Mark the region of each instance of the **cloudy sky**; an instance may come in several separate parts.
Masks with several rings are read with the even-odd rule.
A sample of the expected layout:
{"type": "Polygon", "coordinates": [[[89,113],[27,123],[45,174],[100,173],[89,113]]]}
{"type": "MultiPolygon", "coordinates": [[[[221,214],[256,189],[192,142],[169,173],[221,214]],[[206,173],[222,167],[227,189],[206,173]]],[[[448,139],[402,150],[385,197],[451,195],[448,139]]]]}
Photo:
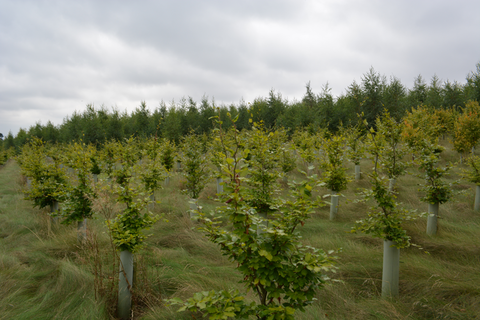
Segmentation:
{"type": "Polygon", "coordinates": [[[480,1],[358,0],[345,1],[337,0],[234,0],[146,1],[108,0],[94,1],[0,0],[0,132],[6,135],[10,129],[15,136],[20,127],[27,129],[39,121],[44,124],[50,119],[56,126],[75,110],[82,111],[88,103],[132,111],[144,100],[152,111],[162,100],[169,104],[189,95],[198,102],[205,95],[219,103],[237,103],[242,99],[248,102],[258,97],[265,97],[272,88],[290,101],[302,98],[308,80],[316,93],[328,82],[334,96],[341,95],[354,80],[358,82],[371,67],[388,78],[395,75],[410,89],[419,73],[429,82],[434,73],[442,80],[465,82],[465,78],[480,60],[480,1]]]}

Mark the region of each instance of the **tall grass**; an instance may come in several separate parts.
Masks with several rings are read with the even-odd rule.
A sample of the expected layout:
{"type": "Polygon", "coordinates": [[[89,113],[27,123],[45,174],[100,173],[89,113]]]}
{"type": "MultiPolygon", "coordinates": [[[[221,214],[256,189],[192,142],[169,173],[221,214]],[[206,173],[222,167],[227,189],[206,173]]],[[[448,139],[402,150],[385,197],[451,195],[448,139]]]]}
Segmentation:
{"type": "MultiPolygon", "coordinates": [[[[337,272],[329,275],[333,280],[320,289],[314,304],[296,315],[298,320],[317,319],[480,319],[480,214],[473,212],[474,186],[464,182],[455,186],[456,191],[463,191],[454,201],[441,205],[438,235],[432,237],[426,235],[426,218],[410,222],[405,226],[414,243],[420,246],[401,250],[400,283],[400,298],[390,300],[381,298],[382,259],[383,241],[361,234],[353,234],[349,232],[355,221],[365,217],[369,206],[353,201],[359,188],[367,188],[369,184],[365,174],[370,171],[371,163],[365,159],[362,163],[363,180],[351,182],[340,201],[337,219],[330,222],[328,206],[319,208],[301,230],[304,243],[326,250],[338,250],[337,272]]],[[[113,319],[115,314],[116,258],[103,222],[102,208],[97,207],[97,219],[91,223],[90,242],[86,247],[77,247],[75,229],[61,225],[48,227],[49,220],[46,213],[32,208],[31,203],[23,199],[21,192],[23,187],[17,164],[10,162],[0,173],[0,319],[113,319]]],[[[221,255],[219,249],[207,240],[188,217],[188,199],[180,191],[182,184],[180,176],[173,176],[169,187],[158,191],[155,197],[161,201],[154,209],[159,213],[164,213],[169,222],[160,221],[150,230],[151,236],[146,247],[136,256],[136,271],[134,302],[134,318],[142,319],[200,319],[201,315],[177,313],[175,309],[164,305],[162,299],[176,297],[187,299],[197,291],[237,288],[243,292],[240,274],[235,271],[235,264],[221,255]]],[[[421,195],[418,190],[421,179],[412,175],[399,177],[397,184],[398,201],[408,208],[426,211],[428,206],[419,200],[421,195]]],[[[212,210],[219,204],[214,201],[216,186],[213,178],[198,200],[206,212],[212,210]]],[[[453,160],[457,157],[445,140],[446,150],[444,158],[453,160]]],[[[455,168],[448,179],[452,181],[458,179],[459,168],[455,168]]],[[[294,170],[288,178],[301,179],[301,175],[294,170]]],[[[328,190],[318,190],[317,195],[327,194],[328,190]]],[[[255,299],[250,292],[246,297],[255,299]]],[[[353,164],[349,169],[353,176],[353,164]]],[[[411,167],[410,172],[415,173],[416,169],[411,167]]]]}

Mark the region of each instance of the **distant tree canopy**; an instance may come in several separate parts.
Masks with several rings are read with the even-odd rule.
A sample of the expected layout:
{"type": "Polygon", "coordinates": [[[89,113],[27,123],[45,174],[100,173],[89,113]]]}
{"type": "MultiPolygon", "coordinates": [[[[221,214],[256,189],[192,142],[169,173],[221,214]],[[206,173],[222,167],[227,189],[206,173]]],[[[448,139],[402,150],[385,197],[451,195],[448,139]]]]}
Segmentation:
{"type": "Polygon", "coordinates": [[[209,133],[213,128],[211,117],[219,113],[224,122],[224,128],[232,125],[226,116],[229,112],[232,118],[238,116],[237,129],[250,129],[250,117],[255,122],[263,121],[265,128],[284,127],[290,135],[296,128],[308,128],[312,130],[326,128],[333,132],[344,126],[358,123],[357,114],[363,114],[370,125],[374,126],[376,117],[386,109],[394,118],[399,119],[408,111],[421,105],[434,109],[453,109],[460,111],[470,101],[480,101],[480,61],[474,70],[466,76],[466,84],[462,85],[457,82],[441,81],[435,74],[428,85],[421,75],[415,77],[413,88],[408,90],[397,78],[391,77],[389,81],[372,68],[362,76],[360,83],[354,82],[346,89],[346,93],[334,98],[331,93],[328,83],[322,87],[320,93],[316,94],[308,81],[306,91],[301,101],[283,99],[282,94],[271,89],[266,98],[258,97],[251,103],[240,102],[236,105],[216,105],[215,100],[204,96],[199,103],[188,97],[176,102],[172,101],[169,106],[163,101],[152,111],[143,100],[132,113],[122,112],[115,108],[97,107],[89,104],[82,113],[77,111],[65,118],[62,124],[56,126],[49,121],[44,125],[38,122],[27,130],[21,129],[14,138],[10,131],[2,142],[4,150],[14,146],[18,151],[29,137],[37,137],[51,143],[77,141],[81,138],[84,142],[99,145],[111,140],[118,140],[132,136],[139,137],[159,136],[177,142],[184,136],[193,131],[197,134],[209,133]]]}

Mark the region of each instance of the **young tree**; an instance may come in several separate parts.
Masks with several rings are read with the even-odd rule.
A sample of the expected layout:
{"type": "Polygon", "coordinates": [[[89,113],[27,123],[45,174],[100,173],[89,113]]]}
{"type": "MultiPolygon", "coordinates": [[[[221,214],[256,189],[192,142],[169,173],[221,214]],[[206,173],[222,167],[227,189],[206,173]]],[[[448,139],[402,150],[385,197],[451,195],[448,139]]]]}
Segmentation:
{"type": "Polygon", "coordinates": [[[402,226],[403,221],[413,220],[421,216],[414,211],[410,211],[399,207],[399,205],[395,200],[394,194],[387,189],[383,179],[375,172],[370,175],[372,185],[371,189],[364,189],[358,202],[367,202],[371,200],[375,201],[375,206],[370,207],[368,217],[357,221],[351,232],[362,232],[384,240],[383,272],[382,279],[382,297],[393,297],[398,296],[399,290],[399,265],[400,249],[408,247],[412,245],[410,236],[408,236],[402,226]]]}
{"type": "Polygon", "coordinates": [[[91,186],[89,175],[93,167],[92,158],[96,158],[96,149],[91,145],[87,145],[81,140],[69,145],[64,150],[62,159],[63,163],[74,170],[74,180],[70,188],[68,188],[65,194],[65,200],[60,211],[60,215],[64,218],[62,222],[67,225],[78,222],[77,230],[79,243],[85,243],[87,239],[87,220],[93,217],[92,203],[92,199],[97,196],[91,186]]]}
{"type": "Polygon", "coordinates": [[[337,135],[323,140],[323,147],[325,154],[325,159],[320,165],[323,170],[321,180],[321,184],[329,189],[332,193],[331,197],[330,220],[334,219],[338,209],[338,193],[346,189],[349,180],[346,174],[346,169],[344,166],[344,145],[345,137],[337,135]]]}
{"type": "Polygon", "coordinates": [[[358,126],[354,126],[347,129],[343,132],[345,139],[347,148],[346,155],[348,160],[354,163],[355,167],[355,180],[360,180],[361,177],[360,164],[361,159],[363,158],[365,153],[364,138],[363,134],[358,126]]]}
{"type": "Polygon", "coordinates": [[[167,176],[166,175],[165,184],[167,185],[169,184],[170,176],[173,169],[175,158],[177,156],[175,143],[167,139],[163,139],[162,144],[160,157],[160,161],[163,167],[165,168],[167,176]]]}
{"type": "Polygon", "coordinates": [[[192,133],[191,134],[183,138],[182,149],[183,153],[182,162],[184,166],[184,170],[183,174],[186,181],[184,193],[185,193],[189,196],[190,200],[191,215],[193,216],[195,210],[197,210],[197,205],[198,197],[205,187],[206,183],[208,180],[210,172],[208,165],[208,154],[205,153],[201,143],[197,136],[192,133]]]}
{"type": "Polygon", "coordinates": [[[148,229],[160,218],[156,215],[153,215],[147,208],[150,198],[143,192],[143,188],[139,187],[135,180],[138,159],[138,151],[135,139],[131,138],[122,143],[115,146],[114,152],[118,158],[120,166],[112,172],[117,183],[115,186],[115,192],[118,196],[118,201],[125,205],[124,211],[112,220],[108,220],[107,225],[110,231],[113,242],[116,247],[120,252],[119,288],[118,301],[118,316],[122,319],[130,319],[131,301],[133,282],[133,254],[142,247],[147,236],[144,234],[144,230],[148,229]]]}
{"type": "Polygon", "coordinates": [[[403,140],[411,150],[414,153],[418,153],[425,147],[425,143],[435,144],[438,139],[440,127],[438,125],[438,119],[424,106],[419,106],[415,108],[412,108],[411,112],[407,112],[406,116],[403,118],[404,126],[402,134],[403,140]]]}
{"type": "Polygon", "coordinates": [[[305,130],[296,130],[292,137],[292,140],[294,144],[294,147],[297,152],[304,161],[307,169],[307,176],[310,176],[314,167],[313,163],[316,157],[315,155],[316,151],[315,146],[315,141],[311,135],[305,130]]]}
{"type": "Polygon", "coordinates": [[[468,181],[473,183],[476,185],[475,200],[474,207],[474,211],[480,211],[480,157],[475,156],[471,155],[473,156],[468,157],[466,162],[468,166],[468,170],[462,170],[462,177],[468,181]]]}
{"type": "Polygon", "coordinates": [[[480,139],[480,106],[478,102],[474,101],[469,101],[463,111],[463,113],[459,115],[455,123],[454,134],[454,149],[462,155],[463,154],[468,151],[473,151],[475,147],[480,139]]]}
{"type": "Polygon", "coordinates": [[[57,157],[47,161],[48,152],[44,142],[41,139],[33,137],[22,149],[21,155],[17,158],[22,170],[22,174],[32,181],[29,189],[25,190],[26,198],[32,200],[35,207],[43,208],[49,206],[52,214],[57,209],[58,205],[64,198],[64,190],[67,185],[67,179],[66,172],[61,168],[57,157]]]}
{"type": "Polygon", "coordinates": [[[425,195],[420,199],[424,202],[428,203],[428,208],[429,214],[427,224],[427,234],[434,235],[437,233],[437,221],[439,209],[439,204],[442,204],[450,200],[452,196],[452,184],[445,183],[442,178],[447,175],[452,166],[448,164],[443,167],[438,166],[440,159],[440,154],[445,148],[435,144],[430,144],[427,142],[419,159],[420,165],[420,169],[426,173],[423,176],[425,183],[420,189],[425,195]]]}
{"type": "Polygon", "coordinates": [[[277,204],[275,200],[275,196],[279,188],[278,180],[281,175],[278,161],[279,157],[278,150],[275,139],[276,132],[267,132],[262,123],[255,123],[254,121],[252,130],[246,133],[245,138],[247,142],[245,143],[244,156],[249,158],[245,161],[247,164],[249,178],[246,181],[248,187],[246,200],[249,204],[260,216],[264,220],[264,224],[267,224],[268,215],[276,211],[277,204]]]}
{"type": "Polygon", "coordinates": [[[390,190],[393,190],[394,185],[397,178],[405,173],[407,165],[402,158],[406,155],[407,151],[406,147],[402,143],[402,134],[403,126],[401,122],[397,122],[394,118],[390,116],[389,112],[386,111],[376,119],[377,135],[383,140],[382,147],[380,151],[380,162],[387,175],[390,180],[390,190]]]}
{"type": "MultiPolygon", "coordinates": [[[[227,179],[225,183],[225,193],[220,196],[227,204],[218,209],[212,218],[200,212],[200,221],[204,224],[201,228],[211,241],[219,245],[222,253],[237,263],[237,270],[243,274],[245,286],[256,294],[256,301],[246,302],[245,297],[237,292],[214,291],[198,293],[185,302],[179,299],[169,300],[170,304],[182,305],[179,311],[187,310],[204,313],[212,319],[247,319],[252,316],[262,320],[271,319],[293,320],[296,309],[304,312],[304,308],[312,302],[317,291],[325,281],[325,271],[331,270],[333,261],[324,251],[302,245],[297,230],[305,221],[313,210],[313,205],[310,198],[313,181],[307,181],[299,185],[292,183],[291,200],[279,200],[278,212],[265,232],[261,233],[255,232],[255,226],[259,225],[259,219],[254,208],[247,199],[253,200],[243,183],[247,169],[241,166],[242,159],[240,155],[241,145],[237,130],[235,131],[234,145],[224,146],[225,165],[221,167],[227,179]],[[220,223],[221,219],[228,219],[230,226],[224,229],[220,223]],[[226,157],[230,152],[232,157],[226,157]]],[[[223,142],[224,132],[219,130],[219,139],[223,142]]]]}
{"type": "Polygon", "coordinates": [[[150,139],[146,140],[141,151],[140,178],[146,190],[150,195],[152,207],[154,207],[155,201],[155,191],[161,187],[160,183],[166,178],[166,169],[162,166],[160,156],[161,158],[160,150],[161,146],[159,141],[157,137],[151,137],[150,139]]]}

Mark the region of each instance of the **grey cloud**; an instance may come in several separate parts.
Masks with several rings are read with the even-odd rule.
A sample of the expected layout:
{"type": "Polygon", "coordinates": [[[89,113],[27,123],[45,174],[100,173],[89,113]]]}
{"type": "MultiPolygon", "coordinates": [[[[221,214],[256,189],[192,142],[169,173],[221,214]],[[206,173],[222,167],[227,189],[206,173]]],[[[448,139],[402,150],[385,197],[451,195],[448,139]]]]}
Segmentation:
{"type": "Polygon", "coordinates": [[[302,98],[308,80],[317,93],[328,80],[334,95],[338,95],[373,66],[377,72],[398,78],[410,88],[414,78],[421,73],[427,81],[436,73],[441,79],[464,82],[466,74],[475,67],[480,55],[480,25],[477,16],[480,6],[476,1],[437,1],[433,2],[403,1],[252,1],[147,1],[133,2],[124,0],[88,1],[0,1],[0,111],[0,132],[17,131],[19,127],[28,127],[39,120],[45,123],[49,119],[58,124],[76,109],[81,111],[90,101],[96,105],[116,106],[121,110],[134,109],[142,99],[147,101],[150,108],[156,107],[160,101],[178,100],[183,96],[190,96],[199,102],[204,94],[221,103],[238,102],[242,97],[247,101],[266,95],[272,87],[290,100],[302,98]]]}

